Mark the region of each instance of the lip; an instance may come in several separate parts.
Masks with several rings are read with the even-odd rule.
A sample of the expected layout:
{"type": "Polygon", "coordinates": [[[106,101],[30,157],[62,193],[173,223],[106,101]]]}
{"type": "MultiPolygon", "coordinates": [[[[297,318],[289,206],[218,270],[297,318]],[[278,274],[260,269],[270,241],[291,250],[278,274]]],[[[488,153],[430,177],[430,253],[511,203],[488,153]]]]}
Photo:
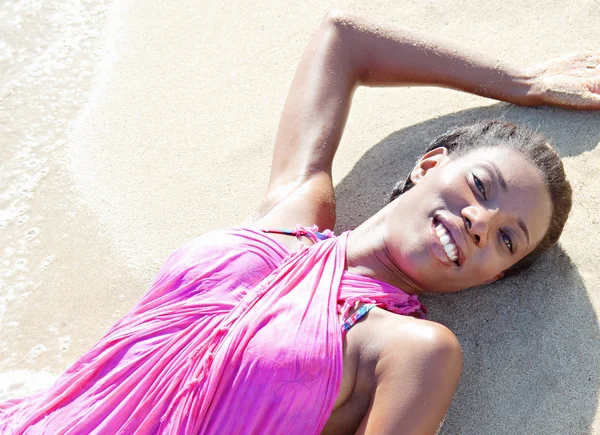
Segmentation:
{"type": "Polygon", "coordinates": [[[435,225],[435,221],[433,218],[431,222],[430,231],[431,241],[430,248],[434,257],[439,261],[446,266],[451,267],[457,268],[458,266],[453,262],[449,259],[440,241],[436,231],[435,225]]]}
{"type": "MultiPolygon", "coordinates": [[[[466,241],[462,232],[458,225],[453,222],[453,220],[447,217],[442,214],[436,214],[431,222],[435,232],[435,223],[436,221],[440,223],[445,227],[452,237],[456,246],[458,255],[458,266],[462,266],[466,258],[466,241]]],[[[437,242],[441,245],[438,237],[437,242]]],[[[455,266],[457,264],[451,263],[455,266]]],[[[437,236],[437,232],[435,235],[437,236]]]]}

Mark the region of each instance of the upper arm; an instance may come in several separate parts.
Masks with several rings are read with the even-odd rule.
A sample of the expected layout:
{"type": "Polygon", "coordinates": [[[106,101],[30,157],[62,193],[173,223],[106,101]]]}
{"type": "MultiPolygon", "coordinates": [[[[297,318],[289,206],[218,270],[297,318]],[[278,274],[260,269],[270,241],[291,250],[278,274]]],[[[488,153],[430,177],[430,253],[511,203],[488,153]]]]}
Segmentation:
{"type": "Polygon", "coordinates": [[[459,380],[462,367],[462,355],[458,341],[452,332],[443,326],[432,322],[411,319],[396,330],[395,337],[390,342],[389,350],[382,355],[377,368],[377,383],[370,407],[356,434],[405,434],[409,435],[426,434],[434,434],[448,409],[459,380]]]}
{"type": "Polygon", "coordinates": [[[331,174],[332,162],[343,132],[353,94],[357,81],[348,44],[344,43],[343,31],[336,23],[334,14],[328,13],[304,52],[292,83],[281,117],[277,133],[267,194],[260,210],[262,218],[256,225],[267,226],[288,226],[298,223],[306,225],[315,223],[321,227],[332,227],[335,221],[335,207],[331,174]]]}

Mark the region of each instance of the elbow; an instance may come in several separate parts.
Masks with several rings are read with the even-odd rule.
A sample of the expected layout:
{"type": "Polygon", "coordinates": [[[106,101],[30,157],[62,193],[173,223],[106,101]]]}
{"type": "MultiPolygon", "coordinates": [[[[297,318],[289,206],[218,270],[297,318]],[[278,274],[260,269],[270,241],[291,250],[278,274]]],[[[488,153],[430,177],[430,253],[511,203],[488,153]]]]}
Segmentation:
{"type": "Polygon", "coordinates": [[[360,84],[362,81],[363,70],[362,66],[364,63],[362,46],[361,29],[356,15],[352,13],[338,9],[333,9],[328,11],[323,20],[321,26],[321,33],[323,43],[337,54],[340,61],[343,65],[346,72],[354,77],[356,84],[360,84]]]}
{"type": "Polygon", "coordinates": [[[335,26],[342,24],[348,18],[349,14],[348,12],[341,9],[329,9],[325,15],[323,21],[330,25],[335,26]]]}
{"type": "Polygon", "coordinates": [[[345,31],[342,33],[346,33],[347,30],[355,28],[356,22],[356,15],[344,10],[338,9],[330,9],[326,14],[322,22],[329,28],[345,31]]]}

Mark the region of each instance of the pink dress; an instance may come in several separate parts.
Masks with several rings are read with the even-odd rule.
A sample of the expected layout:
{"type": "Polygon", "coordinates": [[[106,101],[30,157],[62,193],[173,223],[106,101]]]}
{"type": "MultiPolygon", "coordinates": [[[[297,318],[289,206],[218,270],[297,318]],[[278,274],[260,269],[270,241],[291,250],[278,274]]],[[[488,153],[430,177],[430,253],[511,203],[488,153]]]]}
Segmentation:
{"type": "Polygon", "coordinates": [[[421,308],[417,299],[390,285],[344,271],[347,233],[320,242],[309,248],[292,253],[262,232],[249,229],[228,229],[203,235],[183,245],[168,258],[145,296],[92,348],[62,374],[51,389],[0,404],[0,434],[275,434],[316,434],[322,430],[334,406],[342,376],[342,321],[355,302],[373,303],[400,314],[416,313],[421,308]]]}

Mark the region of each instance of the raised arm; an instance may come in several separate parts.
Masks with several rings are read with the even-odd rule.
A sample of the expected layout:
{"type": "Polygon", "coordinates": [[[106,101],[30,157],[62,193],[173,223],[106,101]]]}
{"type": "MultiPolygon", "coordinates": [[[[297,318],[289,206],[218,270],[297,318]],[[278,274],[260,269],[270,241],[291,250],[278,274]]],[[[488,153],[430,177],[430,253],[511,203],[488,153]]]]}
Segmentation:
{"type": "Polygon", "coordinates": [[[590,70],[591,63],[600,64],[600,58],[597,54],[581,55],[578,68],[593,77],[574,81],[573,71],[564,73],[564,68],[574,66],[572,61],[555,66],[526,70],[498,62],[493,58],[407,28],[368,21],[355,15],[342,12],[330,12],[326,16],[303,54],[285,104],[278,129],[267,196],[261,208],[261,218],[256,226],[292,226],[297,223],[308,225],[315,223],[322,228],[331,228],[335,221],[335,207],[331,174],[332,163],[347,119],[353,93],[358,85],[383,86],[416,84],[449,87],[487,97],[522,105],[551,104],[575,108],[600,108],[600,69],[590,70]],[[559,86],[551,80],[554,72],[561,75],[559,86]],[[548,86],[561,89],[553,94],[549,91],[548,86]]]}

